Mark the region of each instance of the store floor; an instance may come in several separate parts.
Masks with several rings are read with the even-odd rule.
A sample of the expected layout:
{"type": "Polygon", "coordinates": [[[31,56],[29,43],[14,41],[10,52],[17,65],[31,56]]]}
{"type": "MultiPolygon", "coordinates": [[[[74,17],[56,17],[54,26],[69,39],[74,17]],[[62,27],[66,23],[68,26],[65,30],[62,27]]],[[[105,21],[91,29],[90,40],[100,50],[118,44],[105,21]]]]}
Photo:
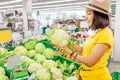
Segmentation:
{"type": "Polygon", "coordinates": [[[116,62],[111,60],[109,65],[108,68],[110,72],[110,73],[115,72],[120,72],[120,62],[116,62]]]}

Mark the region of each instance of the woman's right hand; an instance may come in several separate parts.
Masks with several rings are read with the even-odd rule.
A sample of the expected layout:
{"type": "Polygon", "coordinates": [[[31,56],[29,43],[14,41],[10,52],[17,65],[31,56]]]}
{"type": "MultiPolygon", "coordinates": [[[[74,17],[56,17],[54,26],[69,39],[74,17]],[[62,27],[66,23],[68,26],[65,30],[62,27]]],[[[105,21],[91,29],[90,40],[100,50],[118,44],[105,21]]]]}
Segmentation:
{"type": "Polygon", "coordinates": [[[77,52],[78,45],[75,43],[72,44],[72,49],[77,52]]]}
{"type": "Polygon", "coordinates": [[[72,46],[73,51],[77,52],[82,53],[82,50],[83,48],[75,43],[73,43],[72,46]]]}

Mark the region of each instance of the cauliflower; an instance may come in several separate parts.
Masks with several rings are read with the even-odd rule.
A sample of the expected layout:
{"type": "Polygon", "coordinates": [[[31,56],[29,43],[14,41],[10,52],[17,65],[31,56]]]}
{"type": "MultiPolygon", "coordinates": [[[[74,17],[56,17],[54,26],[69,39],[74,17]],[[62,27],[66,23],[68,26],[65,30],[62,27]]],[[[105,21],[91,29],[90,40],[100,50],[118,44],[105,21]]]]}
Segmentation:
{"type": "Polygon", "coordinates": [[[51,68],[50,69],[52,73],[53,80],[62,79],[62,73],[60,69],[54,68],[53,67],[51,68]]]}
{"type": "Polygon", "coordinates": [[[40,54],[36,54],[34,58],[35,61],[38,62],[43,62],[47,59],[46,58],[45,56],[40,54]]]}
{"type": "Polygon", "coordinates": [[[53,60],[46,60],[43,64],[44,67],[48,69],[52,67],[57,67],[56,61],[55,63],[53,60]]]}
{"type": "Polygon", "coordinates": [[[27,51],[27,49],[25,47],[21,46],[17,46],[14,50],[13,52],[15,56],[17,54],[26,55],[27,51]]]}
{"type": "Polygon", "coordinates": [[[68,45],[69,39],[70,41],[70,35],[69,37],[68,33],[61,29],[57,29],[58,30],[55,30],[54,34],[51,36],[51,40],[52,44],[57,45],[55,46],[60,46],[60,47],[68,45]]]}
{"type": "Polygon", "coordinates": [[[28,72],[32,73],[33,72],[37,71],[37,70],[42,68],[42,65],[38,63],[33,63],[31,64],[30,64],[28,68],[28,72]]]}
{"type": "Polygon", "coordinates": [[[24,65],[28,66],[32,63],[34,63],[34,60],[33,60],[26,56],[22,56],[21,58],[20,65],[24,65]]]}
{"type": "Polygon", "coordinates": [[[31,50],[27,52],[27,56],[30,57],[34,57],[36,55],[36,51],[35,50],[31,50]]]}
{"type": "Polygon", "coordinates": [[[49,72],[44,68],[41,69],[36,71],[36,76],[38,80],[50,80],[51,76],[49,72]]]}

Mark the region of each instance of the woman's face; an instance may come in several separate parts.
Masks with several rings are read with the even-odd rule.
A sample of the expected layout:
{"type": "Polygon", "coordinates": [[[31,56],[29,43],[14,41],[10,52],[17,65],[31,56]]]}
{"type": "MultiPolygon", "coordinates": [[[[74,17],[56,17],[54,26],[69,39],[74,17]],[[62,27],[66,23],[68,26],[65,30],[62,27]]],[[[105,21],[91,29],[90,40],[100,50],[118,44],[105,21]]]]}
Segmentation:
{"type": "Polygon", "coordinates": [[[86,8],[86,19],[85,19],[88,23],[89,27],[90,26],[92,25],[93,17],[93,10],[88,8],[86,8]]]}

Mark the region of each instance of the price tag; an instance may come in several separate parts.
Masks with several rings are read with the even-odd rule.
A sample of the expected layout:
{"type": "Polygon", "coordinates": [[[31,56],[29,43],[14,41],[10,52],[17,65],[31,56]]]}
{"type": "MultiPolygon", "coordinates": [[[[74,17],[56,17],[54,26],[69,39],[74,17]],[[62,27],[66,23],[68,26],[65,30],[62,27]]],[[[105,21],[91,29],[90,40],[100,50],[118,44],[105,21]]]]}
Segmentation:
{"type": "Polygon", "coordinates": [[[7,63],[7,67],[8,69],[12,69],[13,68],[19,64],[21,59],[21,55],[17,54],[19,55],[16,55],[12,57],[8,58],[7,63]]]}

